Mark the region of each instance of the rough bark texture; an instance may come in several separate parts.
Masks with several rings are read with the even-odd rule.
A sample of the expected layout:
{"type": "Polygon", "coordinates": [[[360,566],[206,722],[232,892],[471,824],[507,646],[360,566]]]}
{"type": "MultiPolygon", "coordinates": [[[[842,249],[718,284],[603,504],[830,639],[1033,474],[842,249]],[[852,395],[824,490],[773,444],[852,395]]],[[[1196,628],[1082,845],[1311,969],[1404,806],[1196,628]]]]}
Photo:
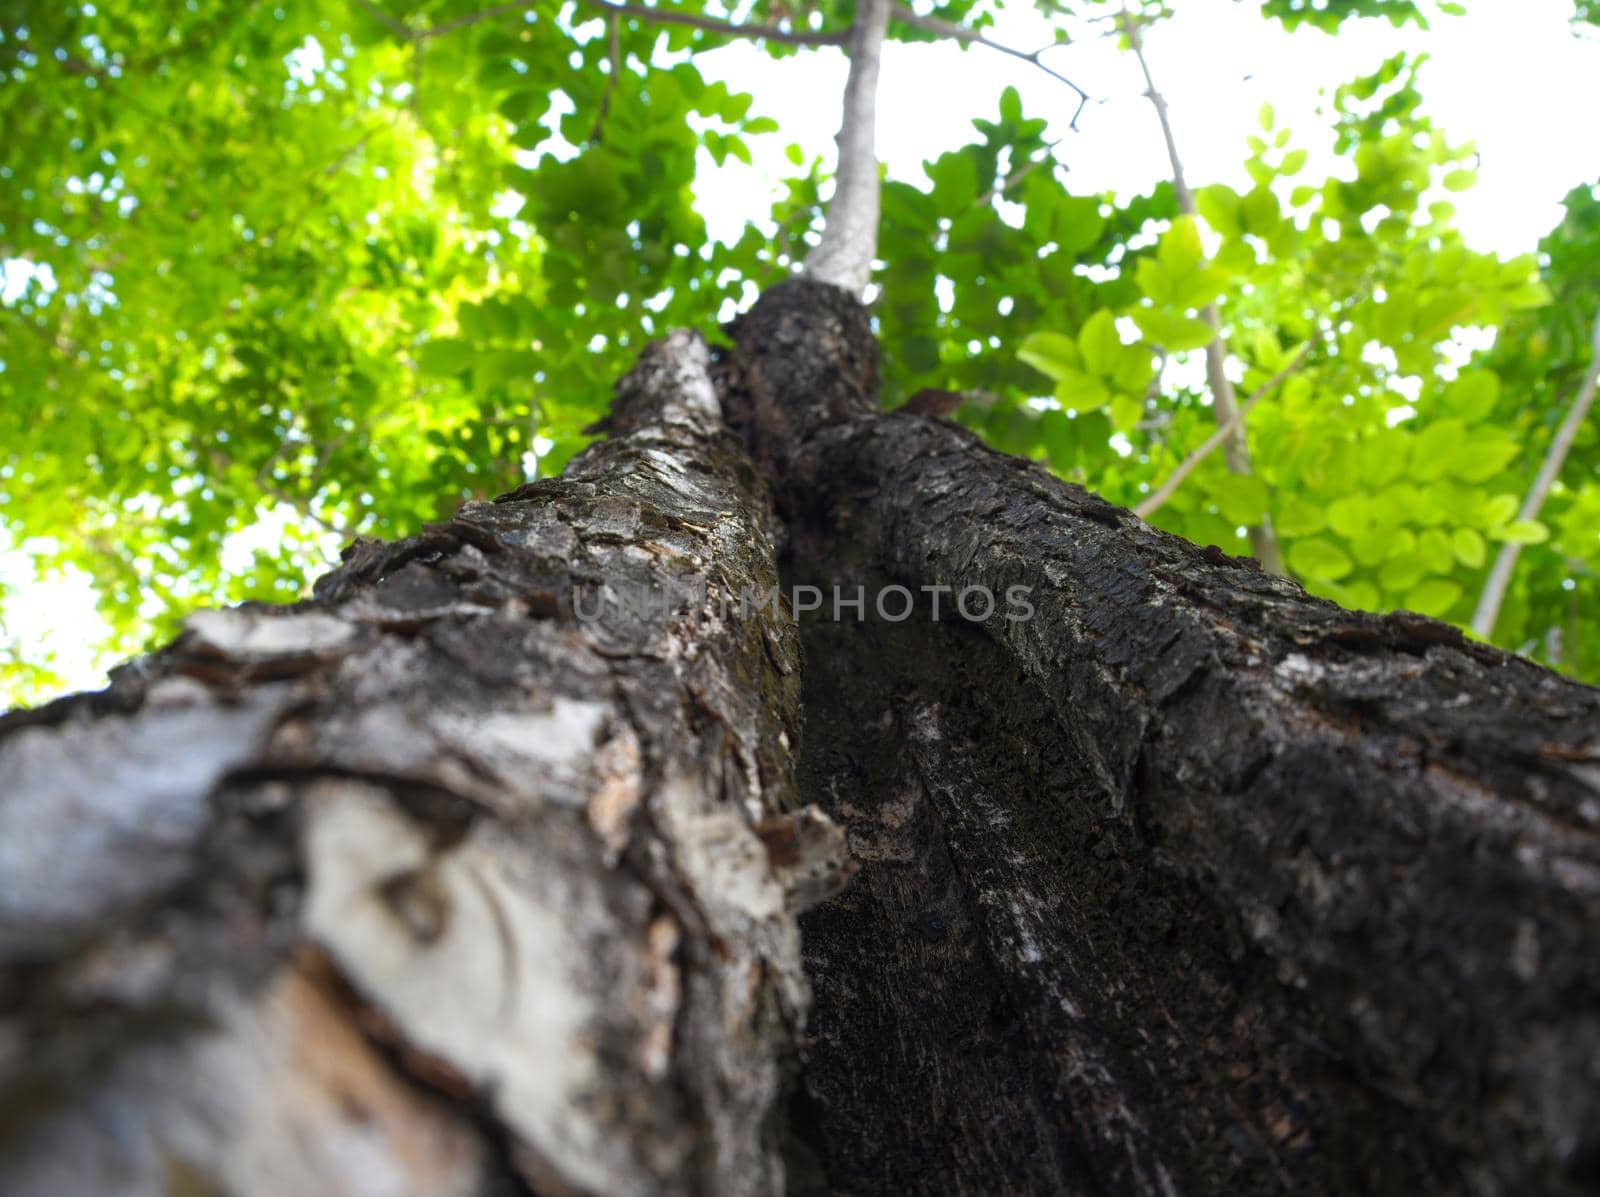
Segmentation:
{"type": "Polygon", "coordinates": [[[783,1184],[772,1114],[807,1003],[794,910],[834,889],[843,863],[836,829],[793,803],[800,649],[782,610],[728,607],[720,595],[776,583],[768,500],[741,447],[721,427],[703,342],[678,333],[652,348],[618,391],[611,439],[577,459],[560,481],[529,485],[398,544],[358,543],[307,604],[198,613],[172,647],[121,672],[111,690],[9,717],[0,727],[0,1182],[7,1197],[119,1194],[773,1193],[783,1184]]]}
{"type": "Polygon", "coordinates": [[[1188,545],[935,419],[876,413],[866,314],[842,295],[798,282],[771,291],[739,325],[722,386],[790,521],[789,575],[820,585],[943,587],[944,623],[931,622],[928,598],[911,622],[803,620],[807,657],[802,792],[843,821],[863,871],[856,885],[805,923],[817,1007],[799,1117],[837,1192],[1581,1192],[1600,1184],[1600,695],[1410,613],[1381,618],[1343,611],[1244,561],[1188,545]],[[956,592],[1029,587],[1032,618],[951,619],[956,592]]]}
{"type": "Polygon", "coordinates": [[[1352,615],[1216,551],[1188,545],[933,418],[876,411],[877,353],[866,312],[843,290],[802,280],[767,293],[713,369],[699,340],[679,333],[651,349],[619,390],[608,440],[568,468],[401,544],[358,544],[306,605],[200,613],[174,646],[122,672],[111,690],[0,720],[0,1188],[9,1194],[768,1193],[870,1193],[1571,1193],[1600,1187],[1600,696],[1419,617],[1352,615]],[[863,590],[866,619],[828,600],[796,626],[783,607],[738,602],[779,582],[863,590]],[[877,615],[879,587],[938,588],[904,621],[877,615]],[[795,918],[839,886],[844,835],[861,872],[839,897],[795,918]],[[965,620],[957,604],[976,587],[998,597],[992,613],[965,620]]]}

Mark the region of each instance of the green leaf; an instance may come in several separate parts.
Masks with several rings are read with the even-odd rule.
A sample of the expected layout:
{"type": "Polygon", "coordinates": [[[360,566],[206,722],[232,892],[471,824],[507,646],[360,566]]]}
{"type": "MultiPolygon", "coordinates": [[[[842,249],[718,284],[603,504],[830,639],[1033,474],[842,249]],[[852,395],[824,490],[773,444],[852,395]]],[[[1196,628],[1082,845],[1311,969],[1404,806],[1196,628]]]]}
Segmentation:
{"type": "Polygon", "coordinates": [[[1158,246],[1157,256],[1163,269],[1170,278],[1178,280],[1196,270],[1205,257],[1195,218],[1187,216],[1179,216],[1173,220],[1172,225],[1162,237],[1158,246]]]}
{"type": "Polygon", "coordinates": [[[1455,562],[1455,554],[1451,537],[1439,528],[1431,528],[1422,532],[1418,539],[1418,556],[1424,566],[1430,573],[1443,574],[1451,570],[1455,562]]]}
{"type": "Polygon", "coordinates": [[[1512,522],[1496,533],[1496,538],[1505,542],[1525,545],[1540,544],[1549,539],[1549,531],[1546,525],[1537,520],[1521,519],[1512,522]]]}
{"type": "Polygon", "coordinates": [[[1139,307],[1132,310],[1131,317],[1147,340],[1173,353],[1199,349],[1210,343],[1214,335],[1210,326],[1199,318],[1180,315],[1154,308],[1139,307]]]}
{"type": "Polygon", "coordinates": [[[1079,412],[1094,410],[1104,406],[1110,401],[1111,392],[1104,382],[1094,376],[1075,370],[1067,370],[1059,377],[1054,392],[1054,397],[1067,410],[1079,412]]]}
{"type": "Polygon", "coordinates": [[[1325,507],[1291,495],[1281,503],[1276,518],[1277,529],[1283,535],[1289,537],[1301,537],[1320,531],[1326,527],[1325,507]]]}
{"type": "Polygon", "coordinates": [[[1072,431],[1073,422],[1061,411],[1049,410],[1040,415],[1040,432],[1051,466],[1059,472],[1065,472],[1076,464],[1079,456],[1077,443],[1072,431]]]}
{"type": "Polygon", "coordinates": [[[1019,359],[1053,380],[1058,380],[1080,372],[1079,368],[1084,362],[1076,340],[1064,334],[1040,330],[1027,336],[1017,350],[1019,359]]]}
{"type": "Polygon", "coordinates": [[[1436,617],[1443,616],[1457,601],[1464,592],[1459,584],[1448,579],[1433,578],[1422,582],[1407,593],[1405,601],[1406,607],[1422,614],[1436,617]]]}
{"type": "MultiPolygon", "coordinates": [[[[939,343],[931,337],[921,336],[909,336],[900,345],[900,359],[907,370],[915,374],[929,373],[939,366],[939,343]]],[[[1026,341],[1023,349],[1019,350],[1019,356],[1031,364],[1035,364],[1026,354],[1026,341]]],[[[1034,334],[1040,337],[1049,337],[1054,334],[1034,334]]]]}
{"type": "Polygon", "coordinates": [[[1475,530],[1468,528],[1459,528],[1452,534],[1452,546],[1457,560],[1469,568],[1478,569],[1486,562],[1486,547],[1483,537],[1475,530]]]}
{"type": "Polygon", "coordinates": [[[1500,473],[1517,455],[1519,450],[1516,442],[1507,437],[1497,435],[1495,438],[1470,442],[1457,449],[1450,460],[1449,471],[1454,476],[1468,482],[1482,482],[1500,473]]]}
{"type": "Polygon", "coordinates": [[[1235,525],[1252,526],[1260,523],[1267,510],[1268,494],[1265,484],[1257,476],[1223,473],[1211,484],[1211,492],[1221,514],[1235,525]]]}
{"type": "Polygon", "coordinates": [[[1206,267],[1192,272],[1173,282],[1172,298],[1175,305],[1187,308],[1200,308],[1216,300],[1228,283],[1227,275],[1222,271],[1212,267],[1206,267]]]}
{"type": "Polygon", "coordinates": [[[1240,197],[1231,189],[1222,185],[1212,185],[1200,189],[1195,195],[1196,205],[1199,214],[1216,232],[1225,237],[1237,237],[1243,229],[1240,220],[1240,197]]]}
{"type": "Polygon", "coordinates": [[[1241,218],[1246,231],[1259,236],[1265,237],[1271,234],[1281,220],[1281,207],[1275,194],[1265,187],[1258,187],[1246,195],[1241,202],[1241,218]]]}
{"type": "Polygon", "coordinates": [[[522,380],[531,380],[539,364],[538,355],[528,350],[494,350],[481,355],[473,364],[473,380],[476,387],[487,387],[522,380]]]}
{"type": "Polygon", "coordinates": [[[1106,222],[1100,211],[1100,202],[1097,198],[1065,196],[1053,204],[1050,225],[1049,239],[1056,242],[1060,251],[1070,255],[1076,254],[1096,243],[1105,230],[1106,222]]]}
{"type": "Polygon", "coordinates": [[[418,367],[423,373],[441,376],[455,375],[472,365],[476,355],[476,348],[471,342],[453,338],[443,338],[430,341],[421,348],[418,357],[418,367]]]}
{"type": "Polygon", "coordinates": [[[1514,518],[1520,506],[1518,496],[1511,494],[1499,494],[1484,502],[1481,509],[1481,526],[1492,530],[1498,528],[1514,518]]]}
{"type": "Polygon", "coordinates": [[[1499,376],[1492,371],[1481,369],[1464,370],[1449,386],[1445,393],[1445,405],[1452,414],[1467,423],[1474,423],[1487,417],[1493,410],[1500,396],[1501,386],[1499,376]]]}
{"type": "Polygon", "coordinates": [[[1412,449],[1410,471],[1411,477],[1425,481],[1439,478],[1449,469],[1466,436],[1465,423],[1455,419],[1445,419],[1432,424],[1417,434],[1412,449]]]}
{"type": "Polygon", "coordinates": [[[999,114],[1003,123],[1015,124],[1022,119],[1022,113],[1020,97],[1016,88],[1009,85],[1002,91],[999,102],[999,114]]]}
{"type": "Polygon", "coordinates": [[[972,157],[962,152],[947,152],[934,162],[924,164],[924,169],[934,184],[932,195],[935,203],[943,211],[954,212],[966,209],[975,202],[979,194],[978,172],[972,157]]]}
{"type": "Polygon", "coordinates": [[[1115,318],[1109,310],[1102,308],[1089,317],[1079,332],[1078,343],[1083,361],[1089,372],[1103,376],[1110,375],[1115,369],[1118,352],[1122,347],[1115,325],[1115,318]]]}
{"type": "Polygon", "coordinates": [[[1336,581],[1348,575],[1355,566],[1348,554],[1331,541],[1319,536],[1293,542],[1287,554],[1289,567],[1302,577],[1332,581],[1336,581]]]}
{"type": "Polygon", "coordinates": [[[1426,571],[1420,559],[1414,556],[1390,557],[1379,572],[1379,581],[1384,590],[1392,594],[1405,595],[1424,577],[1426,571]]]}
{"type": "Polygon", "coordinates": [[[1111,401],[1110,412],[1113,427],[1125,434],[1133,432],[1144,413],[1144,404],[1138,397],[1127,394],[1119,394],[1111,401]]]}
{"type": "Polygon", "coordinates": [[[1330,528],[1346,539],[1352,539],[1365,533],[1372,526],[1372,514],[1370,506],[1365,497],[1360,495],[1349,495],[1330,503],[1327,509],[1327,521],[1330,528]]]}
{"type": "Polygon", "coordinates": [[[1158,306],[1170,305],[1173,301],[1174,295],[1172,280],[1169,274],[1159,262],[1149,257],[1143,257],[1138,260],[1136,268],[1136,281],[1141,292],[1158,306]]]}
{"type": "Polygon", "coordinates": [[[1509,290],[1501,298],[1501,302],[1511,311],[1542,307],[1553,302],[1553,296],[1548,286],[1541,281],[1535,280],[1509,290]]]}

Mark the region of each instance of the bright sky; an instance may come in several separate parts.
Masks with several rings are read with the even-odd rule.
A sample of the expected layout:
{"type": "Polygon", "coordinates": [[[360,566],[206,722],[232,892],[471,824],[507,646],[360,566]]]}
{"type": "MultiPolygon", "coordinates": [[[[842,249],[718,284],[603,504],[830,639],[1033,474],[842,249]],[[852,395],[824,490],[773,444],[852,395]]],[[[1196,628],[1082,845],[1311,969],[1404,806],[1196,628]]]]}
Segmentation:
{"type": "MultiPolygon", "coordinates": [[[[1481,154],[1479,184],[1455,196],[1460,226],[1473,246],[1510,255],[1529,252],[1558,218],[1560,199],[1574,186],[1600,177],[1600,38],[1572,35],[1570,0],[1472,0],[1467,18],[1439,17],[1430,32],[1396,31],[1385,22],[1348,21],[1336,38],[1307,28],[1291,35],[1238,0],[1175,0],[1177,17],[1149,32],[1146,55],[1170,106],[1190,183],[1248,185],[1241,164],[1258,108],[1268,101],[1312,158],[1302,178],[1322,178],[1330,168],[1331,132],[1315,110],[1338,84],[1371,70],[1401,47],[1432,54],[1420,81],[1426,110],[1453,141],[1475,140],[1481,154]]],[[[878,150],[894,177],[924,184],[921,163],[968,141],[973,116],[994,117],[1003,87],[1017,86],[1027,116],[1048,118],[1073,191],[1142,194],[1169,173],[1160,135],[1133,58],[1119,52],[1101,24],[1074,30],[1074,44],[1050,51],[1049,63],[1092,94],[1075,134],[1067,129],[1077,96],[1029,64],[979,47],[964,50],[948,45],[888,46],[883,62],[878,150]]],[[[749,220],[765,216],[784,170],[783,147],[794,140],[811,153],[831,153],[846,65],[839,50],[811,50],[776,64],[755,46],[740,44],[703,58],[704,71],[756,96],[753,112],[776,117],[783,132],[752,140],[755,166],[706,167],[696,190],[713,235],[731,242],[749,220]]],[[[92,646],[103,634],[83,578],[35,582],[20,571],[24,560],[0,543],[0,582],[21,588],[9,598],[4,636],[21,642],[31,657],[47,651],[75,689],[101,685],[101,665],[92,646]]],[[[1019,4],[990,36],[1031,50],[1052,40],[1039,15],[1019,4]]]]}
{"type": "MultiPolygon", "coordinates": [[[[1385,21],[1348,21],[1336,37],[1306,27],[1291,35],[1258,15],[1258,5],[1234,0],[1175,0],[1176,17],[1148,32],[1145,49],[1158,86],[1168,99],[1186,171],[1193,185],[1220,182],[1249,187],[1241,162],[1263,101],[1313,156],[1301,178],[1327,177],[1332,139],[1328,121],[1314,112],[1338,85],[1373,69],[1400,48],[1432,54],[1419,81],[1427,112],[1455,143],[1475,140],[1482,156],[1480,183],[1469,193],[1453,196],[1464,233],[1475,248],[1513,254],[1531,251],[1558,219],[1560,199],[1575,185],[1600,179],[1600,37],[1574,37],[1570,24],[1571,0],[1472,0],[1466,18],[1437,17],[1430,31],[1396,30],[1385,21]]],[[[1066,87],[1025,62],[979,47],[891,45],[885,49],[880,100],[879,153],[893,176],[926,186],[920,163],[971,140],[973,116],[995,117],[1001,90],[1012,84],[1022,93],[1024,114],[1053,122],[1046,139],[1067,136],[1055,153],[1076,192],[1144,193],[1170,173],[1156,120],[1132,55],[1119,52],[1103,24],[1074,27],[1074,44],[1049,51],[1048,63],[1093,96],[1073,134],[1066,127],[1078,100],[1066,87]]],[[[714,235],[732,240],[752,213],[768,211],[769,179],[783,173],[782,147],[790,141],[831,153],[846,67],[841,51],[815,50],[775,63],[753,45],[733,45],[701,60],[705,71],[757,96],[753,112],[775,116],[783,132],[755,140],[756,170],[736,164],[704,179],[697,190],[714,235]]],[[[990,37],[1028,51],[1053,39],[1036,11],[1017,4],[990,37]]]]}

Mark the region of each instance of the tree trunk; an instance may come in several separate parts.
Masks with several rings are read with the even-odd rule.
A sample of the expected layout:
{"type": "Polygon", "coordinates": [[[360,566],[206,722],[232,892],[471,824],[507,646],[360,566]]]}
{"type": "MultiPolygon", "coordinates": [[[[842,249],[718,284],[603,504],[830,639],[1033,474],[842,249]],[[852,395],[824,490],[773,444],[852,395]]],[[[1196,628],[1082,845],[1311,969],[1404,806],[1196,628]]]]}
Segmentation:
{"type": "Polygon", "coordinates": [[[799,648],[792,620],[771,609],[728,607],[721,594],[777,584],[767,495],[736,440],[722,428],[699,337],[678,333],[652,348],[617,393],[613,437],[574,461],[560,482],[535,483],[398,544],[358,543],[308,604],[199,613],[173,646],[121,672],[111,690],[9,718],[0,748],[0,1111],[0,1192],[10,1195],[179,1194],[772,1193],[782,1186],[773,1112],[808,1004],[794,910],[836,889],[840,836],[820,815],[795,809],[793,747],[798,732],[799,648]]]}
{"type": "Polygon", "coordinates": [[[1350,614],[1216,550],[1192,547],[935,419],[876,412],[876,350],[864,310],[842,290],[792,281],[763,296],[716,365],[683,333],[653,347],[618,391],[610,440],[575,460],[562,480],[532,484],[399,545],[359,544],[307,605],[198,614],[174,646],[123,671],[110,691],[10,717],[0,729],[0,1191],[23,1193],[743,1193],[789,1191],[975,1193],[1580,1192],[1600,1180],[1600,695],[1415,616],[1350,614]],[[762,601],[782,572],[803,614],[762,601]],[[750,455],[715,423],[713,385],[750,455]]]}

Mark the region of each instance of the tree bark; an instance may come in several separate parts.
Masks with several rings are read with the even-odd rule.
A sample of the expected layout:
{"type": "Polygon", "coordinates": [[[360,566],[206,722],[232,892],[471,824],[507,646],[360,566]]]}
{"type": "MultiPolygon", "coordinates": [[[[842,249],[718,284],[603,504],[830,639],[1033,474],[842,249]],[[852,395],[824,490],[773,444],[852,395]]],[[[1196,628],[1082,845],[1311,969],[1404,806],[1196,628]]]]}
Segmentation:
{"type": "Polygon", "coordinates": [[[1600,1179],[1600,695],[1420,617],[1349,614],[1218,550],[1189,545],[934,418],[876,411],[877,352],[866,311],[844,290],[800,279],[766,293],[715,364],[687,333],[653,346],[618,391],[609,439],[567,469],[397,545],[359,544],[307,605],[200,613],[175,645],[121,673],[112,689],[0,721],[0,1191],[140,1193],[936,1193],[1582,1192],[1600,1179]],[[820,610],[738,601],[781,580],[823,592],[820,610]],[[883,615],[878,598],[895,585],[921,596],[911,618],[883,615]]]}
{"type": "Polygon", "coordinates": [[[724,381],[789,521],[789,574],[815,586],[931,588],[912,621],[803,619],[807,663],[801,791],[843,821],[863,872],[852,888],[804,924],[817,1000],[801,1115],[835,1192],[1578,1192],[1600,1180],[1600,695],[1418,615],[1349,613],[1246,561],[1186,543],[939,420],[874,411],[870,328],[855,305],[794,282],[770,291],[737,328],[738,347],[724,381]],[[1033,617],[960,619],[953,604],[968,587],[1000,594],[1026,586],[1033,617]],[[795,364],[807,344],[854,369],[795,364]]]}
{"type": "Polygon", "coordinates": [[[561,481],[531,484],[400,544],[358,543],[306,604],[198,613],[173,646],[121,672],[111,690],[7,718],[0,749],[0,1191],[10,1195],[173,1194],[774,1193],[783,1185],[772,1113],[807,1005],[794,910],[834,889],[845,859],[827,819],[794,806],[793,744],[798,732],[799,641],[784,609],[728,606],[721,595],[776,584],[769,503],[739,444],[722,429],[700,339],[679,333],[650,349],[616,396],[612,438],[574,461],[561,481]]]}

